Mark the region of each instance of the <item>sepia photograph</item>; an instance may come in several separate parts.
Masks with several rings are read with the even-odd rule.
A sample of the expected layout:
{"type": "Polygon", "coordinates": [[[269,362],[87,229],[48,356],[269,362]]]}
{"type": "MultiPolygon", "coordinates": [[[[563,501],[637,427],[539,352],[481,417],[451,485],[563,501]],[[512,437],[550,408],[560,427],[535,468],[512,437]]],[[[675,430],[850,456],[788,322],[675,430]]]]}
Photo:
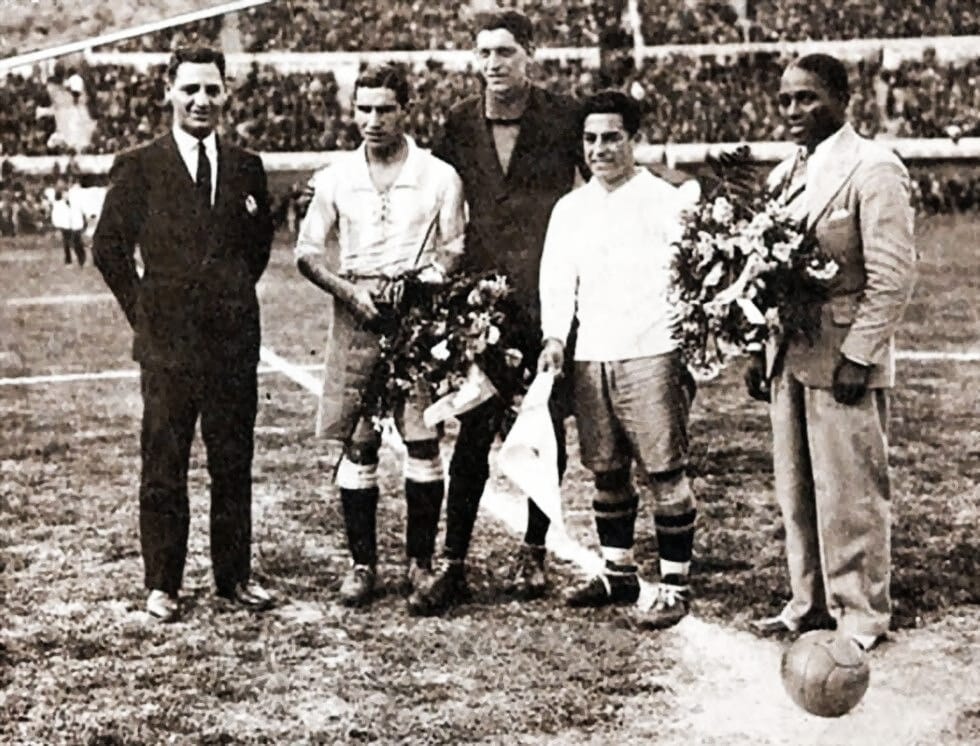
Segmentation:
{"type": "Polygon", "coordinates": [[[0,0],[0,743],[13,745],[312,744],[690,746],[966,746],[980,743],[980,22],[976,0],[334,0],[0,0]]]}

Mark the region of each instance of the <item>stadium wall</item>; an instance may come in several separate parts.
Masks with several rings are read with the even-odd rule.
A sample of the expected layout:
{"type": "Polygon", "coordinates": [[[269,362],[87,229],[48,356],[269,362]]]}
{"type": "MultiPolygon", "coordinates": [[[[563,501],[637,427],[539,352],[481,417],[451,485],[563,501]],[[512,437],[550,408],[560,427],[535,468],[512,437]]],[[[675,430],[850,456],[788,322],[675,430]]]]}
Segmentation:
{"type": "MultiPolygon", "coordinates": [[[[886,67],[896,66],[903,60],[921,58],[925,50],[933,50],[941,63],[953,63],[975,59],[980,49],[980,36],[939,37],[778,42],[759,42],[646,46],[637,48],[634,53],[640,59],[674,56],[690,57],[707,56],[726,58],[758,53],[777,54],[796,54],[823,52],[853,61],[881,54],[886,67]]],[[[270,65],[283,72],[317,72],[351,68],[356,72],[360,64],[384,61],[397,61],[419,68],[432,59],[451,69],[465,69],[473,63],[473,54],[468,50],[425,50],[421,51],[305,52],[231,53],[226,56],[229,71],[246,70],[253,64],[270,65]]],[[[168,62],[169,52],[95,52],[90,50],[84,55],[88,64],[130,66],[143,70],[168,62]]],[[[535,51],[537,60],[581,60],[591,67],[599,67],[599,51],[597,47],[581,48],[542,48],[535,51]]]]}
{"type": "MultiPolygon", "coordinates": [[[[892,139],[882,140],[905,160],[912,162],[953,162],[963,165],[980,162],[980,137],[961,139],[955,142],[949,139],[892,139]]],[[[6,158],[17,173],[32,175],[49,175],[56,167],[63,172],[70,163],[76,171],[85,174],[104,174],[110,170],[113,154],[83,155],[72,156],[10,156],[6,158]]],[[[637,161],[644,165],[664,163],[670,166],[696,165],[704,162],[707,155],[733,149],[743,143],[692,143],[664,145],[641,145],[636,148],[637,161]]],[[[338,152],[281,152],[261,154],[265,167],[272,172],[310,171],[329,165],[338,152]]],[[[770,141],[749,143],[753,158],[760,163],[775,163],[789,154],[794,146],[790,143],[770,141]]]]}

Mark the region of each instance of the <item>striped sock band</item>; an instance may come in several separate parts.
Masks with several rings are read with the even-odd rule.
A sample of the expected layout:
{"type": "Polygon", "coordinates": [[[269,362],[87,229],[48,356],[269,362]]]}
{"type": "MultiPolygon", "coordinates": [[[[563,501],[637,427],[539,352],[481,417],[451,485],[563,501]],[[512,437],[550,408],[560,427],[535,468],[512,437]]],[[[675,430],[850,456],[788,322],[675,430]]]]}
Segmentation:
{"type": "Polygon", "coordinates": [[[605,557],[607,550],[631,550],[634,543],[634,533],[639,497],[626,491],[617,493],[600,493],[601,497],[593,502],[594,515],[599,540],[605,557]]]}
{"type": "Polygon", "coordinates": [[[672,571],[666,574],[675,574],[682,569],[686,572],[693,553],[693,544],[696,516],[696,510],[692,509],[677,515],[669,515],[655,514],[655,527],[660,558],[662,562],[675,563],[667,566],[672,571]]]}
{"type": "Polygon", "coordinates": [[[340,493],[347,540],[354,564],[374,566],[377,560],[376,539],[376,514],[379,495],[379,490],[377,486],[365,489],[340,488],[340,493]]]}

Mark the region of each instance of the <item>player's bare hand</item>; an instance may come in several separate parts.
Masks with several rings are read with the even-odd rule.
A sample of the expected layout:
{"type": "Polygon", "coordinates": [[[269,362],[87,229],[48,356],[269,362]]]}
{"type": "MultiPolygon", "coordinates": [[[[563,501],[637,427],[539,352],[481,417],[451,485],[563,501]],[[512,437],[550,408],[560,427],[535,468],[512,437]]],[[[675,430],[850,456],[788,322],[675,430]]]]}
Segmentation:
{"type": "Polygon", "coordinates": [[[377,320],[380,314],[375,304],[371,294],[367,288],[351,284],[345,300],[348,308],[358,321],[362,324],[369,324],[377,320]]]}
{"type": "Polygon", "coordinates": [[[545,340],[543,348],[539,356],[537,368],[538,372],[545,373],[552,373],[557,376],[561,375],[564,365],[564,346],[560,340],[553,338],[549,338],[545,340]]]}

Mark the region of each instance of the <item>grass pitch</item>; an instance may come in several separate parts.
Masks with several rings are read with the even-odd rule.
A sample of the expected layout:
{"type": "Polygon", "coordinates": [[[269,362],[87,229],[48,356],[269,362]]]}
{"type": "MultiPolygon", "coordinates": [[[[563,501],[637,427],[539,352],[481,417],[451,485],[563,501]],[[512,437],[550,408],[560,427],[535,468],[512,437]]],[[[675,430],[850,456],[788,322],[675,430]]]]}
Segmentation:
{"type": "MultiPolygon", "coordinates": [[[[701,503],[695,567],[697,627],[643,635],[620,626],[623,610],[566,611],[558,592],[580,572],[571,563],[552,561],[556,591],[541,601],[521,605],[499,593],[498,569],[508,561],[519,540],[484,512],[478,521],[470,568],[476,601],[441,619],[410,619],[393,587],[366,613],[337,606],[334,595],[347,564],[339,507],[312,432],[315,398],[280,375],[261,376],[255,471],[255,572],[280,597],[278,608],[260,617],[236,610],[213,598],[207,550],[207,484],[203,448],[196,442],[191,471],[192,524],[183,621],[170,627],[146,623],[137,527],[139,392],[136,378],[0,387],[0,741],[12,743],[807,743],[872,743],[887,730],[887,704],[929,702],[928,692],[943,694],[943,717],[919,717],[906,742],[972,743],[980,737],[980,683],[976,676],[980,588],[980,543],[977,538],[980,435],[974,394],[980,384],[977,362],[899,362],[899,384],[892,399],[895,637],[872,666],[895,676],[874,678],[868,700],[831,733],[792,708],[777,712],[745,698],[755,685],[778,687],[773,647],[758,648],[740,631],[749,619],[777,610],[787,597],[781,529],[772,494],[768,420],[764,407],[745,397],[736,370],[702,387],[692,414],[693,472],[701,503]],[[765,651],[764,683],[740,680],[739,654],[765,651]]],[[[106,292],[94,269],[63,266],[54,234],[0,243],[0,374],[7,377],[129,369],[130,332],[112,300],[36,305],[10,304],[11,299],[106,292]]],[[[902,349],[951,351],[978,350],[976,222],[943,217],[920,228],[920,280],[898,342],[902,349]]],[[[284,235],[261,287],[265,344],[298,365],[321,361],[326,320],[323,299],[295,272],[284,235]]],[[[386,451],[379,531],[383,575],[392,587],[401,571],[404,519],[396,458],[386,451]]],[[[566,496],[571,534],[594,548],[589,487],[572,438],[566,496]]],[[[649,577],[656,568],[650,505],[643,505],[636,549],[649,577]]]]}

